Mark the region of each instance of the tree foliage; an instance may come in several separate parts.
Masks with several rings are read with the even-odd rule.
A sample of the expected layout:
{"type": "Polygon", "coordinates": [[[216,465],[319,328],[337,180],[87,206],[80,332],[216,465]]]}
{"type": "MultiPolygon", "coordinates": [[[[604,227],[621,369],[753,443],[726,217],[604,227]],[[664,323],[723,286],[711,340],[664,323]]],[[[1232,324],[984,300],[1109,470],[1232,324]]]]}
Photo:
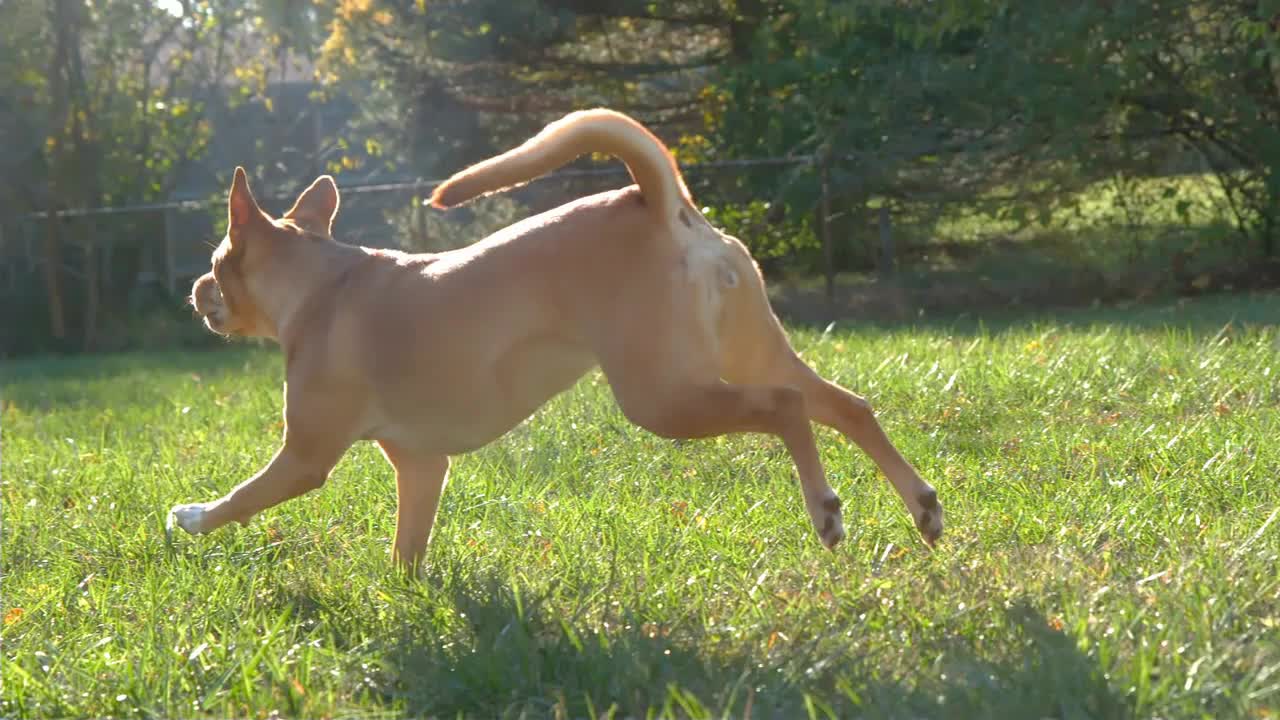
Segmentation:
{"type": "MultiPolygon", "coordinates": [[[[9,215],[45,213],[164,200],[185,165],[203,154],[212,132],[205,111],[210,104],[232,102],[263,90],[280,36],[254,32],[263,28],[260,4],[245,0],[181,0],[165,6],[121,0],[52,0],[48,3],[22,0],[0,4],[0,126],[0,132],[8,141],[0,163],[0,207],[9,215]]],[[[94,346],[99,308],[100,244],[91,221],[71,221],[75,228],[69,232],[64,221],[53,219],[40,224],[42,259],[50,333],[56,340],[94,346]],[[84,280],[73,284],[66,277],[69,268],[84,280]],[[80,309],[79,318],[67,317],[73,304],[80,309]]]]}
{"type": "MultiPolygon", "coordinates": [[[[813,154],[828,157],[839,189],[854,197],[884,196],[908,204],[992,200],[1021,215],[1030,207],[1046,210],[1067,190],[1116,172],[1157,173],[1182,169],[1173,158],[1198,158],[1214,170],[1231,203],[1238,229],[1269,254],[1274,252],[1280,175],[1280,86],[1277,82],[1277,25],[1280,3],[1188,0],[1154,3],[1139,0],[1111,0],[1064,5],[1050,0],[980,0],[848,2],[833,0],[776,0],[754,39],[749,61],[726,66],[711,97],[715,147],[737,155],[813,154]]],[[[813,198],[815,178],[798,177],[792,198],[813,198]]]]}
{"type": "Polygon", "coordinates": [[[656,127],[700,118],[700,93],[711,74],[732,51],[737,21],[731,3],[718,0],[607,0],[599,3],[576,0],[471,0],[403,3],[386,0],[340,0],[321,56],[325,79],[358,94],[366,109],[362,131],[388,149],[388,160],[407,164],[420,172],[446,172],[489,153],[557,115],[586,106],[605,104],[632,113],[656,127]]]}
{"type": "MultiPolygon", "coordinates": [[[[215,110],[254,100],[272,114],[272,87],[289,81],[294,103],[310,92],[351,100],[359,117],[337,131],[335,143],[302,164],[351,174],[438,177],[523,139],[542,124],[572,109],[603,104],[632,113],[672,144],[682,162],[791,156],[803,162],[735,169],[697,187],[718,222],[744,233],[762,257],[802,255],[812,269],[821,181],[828,179],[834,216],[855,223],[861,209],[884,204],[925,227],[955,206],[1024,227],[1079,202],[1076,190],[1105,179],[1118,188],[1181,172],[1211,172],[1221,190],[1211,195],[1237,230],[1231,253],[1276,255],[1280,220],[1280,0],[1097,0],[1065,4],[1051,0],[172,0],[157,4],[115,0],[0,1],[0,210],[6,217],[161,200],[218,138],[233,143],[215,124],[231,116],[215,110]]],[[[49,222],[38,233],[51,334],[82,345],[93,344],[100,256],[94,223],[49,222]],[[67,271],[85,278],[83,298],[70,297],[80,286],[63,278],[67,271]]],[[[295,179],[297,162],[277,162],[271,151],[303,131],[288,117],[238,152],[236,163],[257,160],[264,176],[295,179]]],[[[1187,221],[1193,206],[1183,183],[1169,181],[1161,189],[1187,221]]],[[[840,242],[837,263],[860,252],[856,242],[840,242]]]]}

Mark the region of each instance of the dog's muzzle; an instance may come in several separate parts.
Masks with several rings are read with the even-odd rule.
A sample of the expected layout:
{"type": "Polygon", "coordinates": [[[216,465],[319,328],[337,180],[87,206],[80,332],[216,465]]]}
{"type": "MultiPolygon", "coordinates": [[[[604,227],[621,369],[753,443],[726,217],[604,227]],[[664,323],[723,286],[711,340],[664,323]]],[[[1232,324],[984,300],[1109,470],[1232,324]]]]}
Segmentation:
{"type": "Polygon", "coordinates": [[[217,334],[226,334],[225,327],[229,320],[227,308],[220,289],[211,272],[197,279],[193,286],[190,301],[197,314],[201,316],[207,328],[217,334]]]}

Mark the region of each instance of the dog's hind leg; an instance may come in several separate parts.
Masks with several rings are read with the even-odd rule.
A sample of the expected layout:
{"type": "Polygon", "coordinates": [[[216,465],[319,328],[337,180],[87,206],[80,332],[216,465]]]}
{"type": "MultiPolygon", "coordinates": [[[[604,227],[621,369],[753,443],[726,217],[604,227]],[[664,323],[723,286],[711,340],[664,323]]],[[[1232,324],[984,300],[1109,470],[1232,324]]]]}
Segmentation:
{"type": "Polygon", "coordinates": [[[877,420],[869,402],[835,383],[825,380],[793,353],[788,353],[789,357],[781,359],[769,375],[773,381],[792,385],[803,393],[812,420],[836,429],[857,445],[874,461],[903,500],[925,542],[931,546],[941,537],[943,530],[943,508],[933,487],[922,479],[916,470],[901,454],[888,437],[877,420]]]}
{"type": "Polygon", "coordinates": [[[661,436],[676,439],[696,439],[741,432],[756,432],[772,434],[782,439],[796,466],[807,511],[822,543],[830,549],[845,537],[838,498],[828,483],[820,461],[810,423],[804,395],[796,389],[784,386],[727,384],[711,376],[699,380],[690,378],[623,375],[604,367],[623,413],[634,423],[661,436]]]}
{"type": "Polygon", "coordinates": [[[782,328],[769,308],[761,287],[758,296],[737,298],[729,307],[722,330],[722,365],[724,378],[735,382],[768,383],[794,388],[803,394],[809,419],[838,430],[871,457],[903,500],[924,540],[932,546],[943,533],[943,508],[933,487],[925,482],[889,439],[876,419],[869,403],[863,398],[821,377],[800,358],[791,347],[782,328]]]}
{"type": "Polygon", "coordinates": [[[419,456],[384,441],[378,441],[383,453],[396,470],[397,496],[398,504],[393,552],[394,560],[411,573],[415,573],[429,540],[449,467],[449,457],[442,455],[419,456]]]}
{"type": "Polygon", "coordinates": [[[924,540],[932,546],[943,533],[943,510],[935,491],[903,457],[884,432],[867,400],[821,377],[800,358],[791,346],[784,330],[770,306],[760,274],[744,251],[735,258],[734,271],[743,281],[724,293],[724,301],[717,328],[717,351],[720,375],[728,382],[771,385],[794,388],[802,394],[808,418],[837,430],[858,446],[874,461],[903,500],[924,540]]]}

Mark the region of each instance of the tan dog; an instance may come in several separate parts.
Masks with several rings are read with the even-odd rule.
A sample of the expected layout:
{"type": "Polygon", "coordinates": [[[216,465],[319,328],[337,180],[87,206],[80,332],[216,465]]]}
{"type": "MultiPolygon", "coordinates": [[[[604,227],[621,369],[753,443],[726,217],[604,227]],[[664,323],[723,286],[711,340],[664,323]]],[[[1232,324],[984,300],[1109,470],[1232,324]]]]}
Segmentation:
{"type": "Polygon", "coordinates": [[[173,507],[169,520],[192,533],[207,532],[319,487],[348,447],[360,439],[376,440],[396,471],[398,502],[394,555],[402,564],[417,565],[428,541],[451,457],[493,442],[594,367],[601,367],[626,418],[667,438],[702,438],[737,432],[761,432],[781,437],[795,462],[807,511],[822,543],[831,548],[844,537],[839,500],[825,478],[809,421],[835,427],[871,456],[903,499],[923,537],[931,545],[943,532],[943,510],[935,492],[890,443],[865,400],[819,377],[797,356],[769,305],[761,276],[743,244],[710,226],[695,208],[672,158],[661,142],[633,119],[604,109],[569,114],[518,148],[462,171],[435,190],[433,204],[445,208],[534,178],[589,152],[604,152],[622,158],[638,185],[584,198],[515,224],[469,247],[445,253],[417,255],[343,245],[329,236],[339,202],[336,186],[328,175],[316,180],[280,220],[260,211],[239,167],[230,190],[228,234],[212,256],[212,271],[194,282],[191,301],[212,332],[276,338],[286,354],[284,445],[264,469],[217,501],[173,507]]]}

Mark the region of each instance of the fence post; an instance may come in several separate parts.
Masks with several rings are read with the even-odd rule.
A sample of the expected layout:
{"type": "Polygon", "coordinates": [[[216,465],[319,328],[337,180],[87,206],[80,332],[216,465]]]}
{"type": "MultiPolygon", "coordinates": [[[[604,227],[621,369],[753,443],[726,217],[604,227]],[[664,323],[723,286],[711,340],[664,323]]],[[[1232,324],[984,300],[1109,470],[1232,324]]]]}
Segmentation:
{"type": "Polygon", "coordinates": [[[114,250],[114,234],[105,234],[101,242],[101,266],[103,269],[101,280],[102,286],[109,289],[114,286],[112,273],[114,250]]]}
{"type": "Polygon", "coordinates": [[[100,286],[101,264],[97,246],[98,242],[98,234],[91,218],[85,217],[78,220],[84,226],[83,254],[85,273],[85,302],[82,335],[82,349],[87,352],[95,350],[101,290],[100,286]]]}
{"type": "Polygon", "coordinates": [[[24,218],[21,225],[24,248],[24,252],[28,273],[34,273],[37,266],[36,256],[33,244],[34,227],[33,222],[30,218],[24,218]]]}
{"type": "Polygon", "coordinates": [[[879,206],[879,231],[881,246],[880,276],[883,281],[892,277],[895,272],[895,255],[892,234],[890,213],[887,203],[879,206]]]}
{"type": "Polygon", "coordinates": [[[16,252],[6,252],[5,222],[0,221],[0,265],[8,269],[8,292],[15,292],[17,287],[16,252]]]}
{"type": "Polygon", "coordinates": [[[830,194],[829,171],[829,156],[825,152],[820,160],[821,193],[820,200],[820,226],[825,282],[825,289],[826,299],[829,307],[833,307],[835,298],[835,276],[833,250],[830,233],[830,194]]]}
{"type": "Polygon", "coordinates": [[[166,207],[163,212],[164,230],[164,260],[166,272],[166,287],[171,296],[176,293],[177,283],[177,277],[175,251],[175,224],[173,216],[173,209],[166,207]]]}
{"type": "Polygon", "coordinates": [[[64,296],[63,237],[55,204],[50,203],[45,218],[45,233],[42,262],[44,269],[44,279],[49,306],[50,332],[57,341],[64,341],[67,337],[64,296]]]}

